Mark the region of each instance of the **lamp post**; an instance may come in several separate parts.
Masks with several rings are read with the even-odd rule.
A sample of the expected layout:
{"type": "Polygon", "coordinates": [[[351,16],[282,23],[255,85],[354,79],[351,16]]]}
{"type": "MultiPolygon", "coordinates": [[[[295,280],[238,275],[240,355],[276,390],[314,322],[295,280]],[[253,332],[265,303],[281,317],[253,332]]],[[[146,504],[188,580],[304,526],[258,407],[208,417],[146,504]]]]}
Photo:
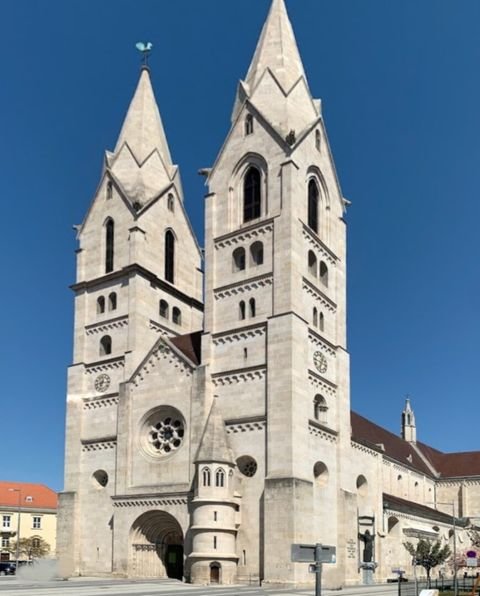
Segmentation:
{"type": "Polygon", "coordinates": [[[439,502],[437,501],[432,504],[437,505],[441,505],[448,506],[452,507],[452,511],[453,543],[453,562],[454,584],[454,596],[458,596],[457,570],[456,551],[456,520],[455,505],[455,501],[443,502],[439,502]]]}
{"type": "Polygon", "coordinates": [[[21,489],[17,488],[11,488],[7,490],[10,492],[17,492],[18,494],[17,520],[17,531],[16,554],[16,563],[15,574],[19,573],[18,572],[19,562],[19,557],[20,535],[20,527],[21,505],[21,489]]]}

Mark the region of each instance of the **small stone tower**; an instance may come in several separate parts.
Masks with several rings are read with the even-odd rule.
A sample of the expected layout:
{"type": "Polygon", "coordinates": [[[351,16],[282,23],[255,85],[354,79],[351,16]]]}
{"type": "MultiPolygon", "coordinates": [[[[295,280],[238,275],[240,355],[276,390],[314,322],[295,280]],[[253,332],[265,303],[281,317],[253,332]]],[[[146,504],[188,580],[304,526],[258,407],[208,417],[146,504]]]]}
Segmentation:
{"type": "Polygon", "coordinates": [[[403,439],[408,442],[416,443],[416,429],[415,416],[412,408],[411,407],[410,400],[408,397],[406,400],[405,407],[402,413],[402,427],[401,434],[403,439]]]}
{"type": "Polygon", "coordinates": [[[192,530],[192,552],[189,557],[191,568],[191,579],[193,583],[214,583],[231,584],[236,581],[237,556],[236,551],[236,503],[234,499],[234,462],[228,441],[224,422],[216,398],[213,403],[195,461],[196,471],[195,496],[193,500],[192,530]]]}

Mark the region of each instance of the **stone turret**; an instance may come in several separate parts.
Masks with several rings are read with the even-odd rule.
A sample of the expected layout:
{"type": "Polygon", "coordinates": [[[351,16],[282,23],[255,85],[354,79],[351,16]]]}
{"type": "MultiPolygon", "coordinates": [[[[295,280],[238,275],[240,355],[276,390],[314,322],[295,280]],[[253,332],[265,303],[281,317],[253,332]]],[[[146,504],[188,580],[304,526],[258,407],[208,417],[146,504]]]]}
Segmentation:
{"type": "Polygon", "coordinates": [[[408,442],[416,443],[416,429],[415,416],[412,408],[411,407],[410,400],[408,397],[406,400],[405,407],[402,413],[402,426],[401,435],[404,440],[408,442]]]}
{"type": "Polygon", "coordinates": [[[235,582],[237,562],[236,547],[236,503],[234,497],[234,461],[228,442],[224,421],[215,398],[210,412],[195,461],[196,473],[192,520],[192,552],[189,556],[191,579],[194,583],[214,583],[231,584],[235,582]]]}

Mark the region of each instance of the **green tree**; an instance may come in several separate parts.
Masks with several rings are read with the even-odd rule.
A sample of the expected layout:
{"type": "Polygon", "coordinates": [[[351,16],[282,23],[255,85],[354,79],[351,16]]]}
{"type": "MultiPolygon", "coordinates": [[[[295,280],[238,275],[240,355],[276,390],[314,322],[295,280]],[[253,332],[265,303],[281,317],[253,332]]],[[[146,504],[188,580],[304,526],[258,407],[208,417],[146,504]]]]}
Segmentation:
{"type": "Polygon", "coordinates": [[[451,551],[449,545],[442,546],[440,540],[433,543],[428,540],[420,539],[416,545],[414,545],[410,542],[404,543],[404,546],[409,553],[416,562],[416,564],[422,566],[426,571],[428,587],[430,587],[431,583],[430,577],[431,569],[445,562],[451,555],[451,551]]]}
{"type": "MultiPolygon", "coordinates": [[[[35,537],[24,538],[20,538],[19,545],[19,559],[25,559],[30,560],[43,558],[49,554],[51,549],[50,545],[41,537],[33,536],[35,537]]],[[[8,550],[9,550],[11,554],[16,555],[17,550],[17,546],[16,542],[10,543],[8,550]]]]}

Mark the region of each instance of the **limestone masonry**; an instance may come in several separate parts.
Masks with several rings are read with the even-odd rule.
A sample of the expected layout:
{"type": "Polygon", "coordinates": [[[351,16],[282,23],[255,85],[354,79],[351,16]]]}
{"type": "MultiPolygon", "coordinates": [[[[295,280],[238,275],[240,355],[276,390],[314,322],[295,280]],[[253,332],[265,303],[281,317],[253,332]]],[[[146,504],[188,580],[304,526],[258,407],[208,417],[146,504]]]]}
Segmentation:
{"type": "Polygon", "coordinates": [[[456,515],[458,548],[468,546],[467,524],[480,514],[480,452],[446,455],[417,441],[414,413],[408,401],[403,414],[401,438],[350,411],[349,366],[346,338],[346,208],[329,145],[319,100],[311,94],[283,0],[274,0],[245,80],[239,82],[230,131],[207,177],[204,260],[185,211],[178,167],[173,164],[148,69],[144,67],[114,151],[106,153],[99,187],[78,234],[73,363],[68,374],[65,487],[59,501],[58,552],[64,574],[186,578],[190,582],[227,584],[260,580],[266,585],[299,586],[314,582],[306,564],[291,562],[291,543],[336,545],[337,562],[324,568],[325,587],[387,580],[398,565],[411,574],[410,557],[401,542],[426,537],[453,543],[452,514],[456,515]]]}

